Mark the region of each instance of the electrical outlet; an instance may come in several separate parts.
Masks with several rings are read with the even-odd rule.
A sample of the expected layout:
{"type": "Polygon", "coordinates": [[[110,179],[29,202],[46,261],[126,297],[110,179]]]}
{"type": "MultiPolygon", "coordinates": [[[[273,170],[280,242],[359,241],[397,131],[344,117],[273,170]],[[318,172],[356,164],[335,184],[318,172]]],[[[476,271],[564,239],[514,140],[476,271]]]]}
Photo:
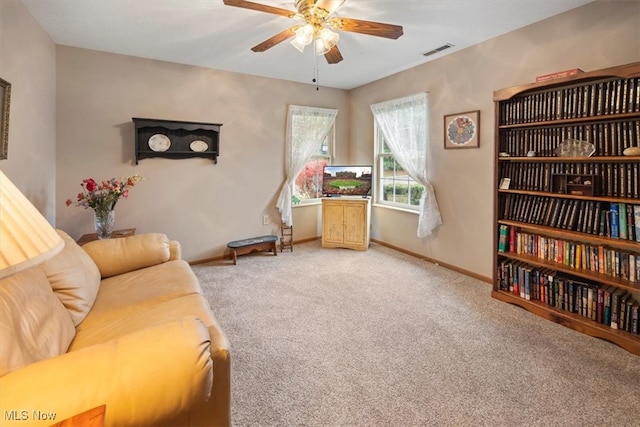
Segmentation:
{"type": "Polygon", "coordinates": [[[263,215],[262,220],[263,225],[268,225],[270,221],[270,219],[268,215],[263,215]]]}

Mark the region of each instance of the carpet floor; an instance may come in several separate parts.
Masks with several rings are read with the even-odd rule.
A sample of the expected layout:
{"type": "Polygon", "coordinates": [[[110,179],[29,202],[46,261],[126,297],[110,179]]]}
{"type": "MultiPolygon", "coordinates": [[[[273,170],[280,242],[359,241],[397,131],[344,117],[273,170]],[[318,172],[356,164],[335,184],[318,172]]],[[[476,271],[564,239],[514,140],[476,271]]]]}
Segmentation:
{"type": "Polygon", "coordinates": [[[364,252],[341,249],[322,249],[318,240],[294,246],[294,251],[277,254],[256,253],[239,258],[236,267],[226,260],[192,266],[208,300],[231,345],[232,373],[232,422],[234,426],[454,426],[471,425],[494,426],[640,426],[640,358],[606,341],[589,337],[490,297],[491,285],[374,243],[364,252]]]}

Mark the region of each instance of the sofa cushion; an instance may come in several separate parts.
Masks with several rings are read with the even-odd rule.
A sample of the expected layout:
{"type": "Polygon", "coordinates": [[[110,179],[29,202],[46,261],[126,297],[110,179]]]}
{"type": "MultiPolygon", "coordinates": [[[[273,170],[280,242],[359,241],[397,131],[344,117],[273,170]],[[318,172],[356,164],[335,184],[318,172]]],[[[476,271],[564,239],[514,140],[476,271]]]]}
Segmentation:
{"type": "Polygon", "coordinates": [[[35,267],[0,280],[0,377],[29,364],[65,353],[75,333],[74,325],[69,313],[55,295],[43,270],[35,267]]]}
{"type": "Polygon", "coordinates": [[[111,277],[102,280],[96,301],[93,308],[82,324],[78,326],[78,330],[82,330],[91,326],[96,323],[115,321],[132,313],[143,311],[162,302],[186,295],[202,293],[198,280],[187,262],[180,260],[175,260],[111,277]]]}
{"type": "Polygon", "coordinates": [[[157,233],[147,233],[127,237],[99,240],[86,243],[82,247],[96,263],[103,279],[109,277],[158,264],[168,261],[171,254],[169,240],[165,234],[157,233]]]}
{"type": "Polygon", "coordinates": [[[201,294],[190,294],[160,302],[152,306],[146,306],[144,310],[139,310],[126,313],[107,321],[92,323],[90,327],[86,326],[78,330],[75,338],[69,347],[69,351],[74,351],[110,340],[116,340],[131,333],[159,325],[166,322],[180,320],[187,313],[200,319],[207,328],[219,328],[218,323],[212,313],[207,301],[201,294]]]}
{"type": "Polygon", "coordinates": [[[93,305],[100,285],[100,273],[96,265],[84,250],[64,231],[58,230],[65,243],[63,250],[53,258],[40,265],[47,277],[56,295],[69,312],[73,321],[76,326],[81,323],[93,305]]]}

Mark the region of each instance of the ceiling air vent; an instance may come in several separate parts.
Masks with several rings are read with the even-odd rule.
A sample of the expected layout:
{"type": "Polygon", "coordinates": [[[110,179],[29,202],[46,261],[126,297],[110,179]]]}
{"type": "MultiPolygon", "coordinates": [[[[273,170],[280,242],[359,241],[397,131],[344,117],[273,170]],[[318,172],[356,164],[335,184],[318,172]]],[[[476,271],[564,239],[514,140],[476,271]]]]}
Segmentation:
{"type": "Polygon", "coordinates": [[[444,45],[422,54],[424,56],[430,56],[455,46],[450,43],[448,43],[444,45]]]}

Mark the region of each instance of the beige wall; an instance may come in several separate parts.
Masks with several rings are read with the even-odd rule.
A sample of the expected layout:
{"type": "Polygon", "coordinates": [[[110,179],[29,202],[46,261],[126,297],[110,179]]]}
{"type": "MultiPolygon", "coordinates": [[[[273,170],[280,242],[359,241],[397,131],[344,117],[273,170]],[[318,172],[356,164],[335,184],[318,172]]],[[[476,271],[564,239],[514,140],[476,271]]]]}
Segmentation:
{"type": "Polygon", "coordinates": [[[366,162],[373,154],[373,119],[369,109],[370,104],[424,91],[429,93],[430,147],[430,179],[435,188],[443,222],[432,237],[423,239],[416,238],[417,215],[375,206],[372,215],[372,238],[486,277],[492,276],[493,173],[494,169],[493,126],[494,121],[492,95],[495,89],[532,82],[537,75],[578,67],[586,71],[640,61],[640,2],[632,1],[611,2],[596,2],[436,60],[351,91],[350,96],[352,122],[350,139],[354,145],[352,162],[366,162]],[[481,143],[479,149],[445,150],[443,146],[443,115],[471,110],[481,110],[481,143]]]}
{"type": "MultiPolygon", "coordinates": [[[[131,190],[129,199],[120,201],[116,210],[117,228],[136,227],[139,232],[160,231],[182,243],[185,258],[194,261],[223,255],[228,241],[264,234],[279,233],[279,216],[275,205],[284,177],[284,143],[287,104],[337,108],[336,137],[338,159],[347,157],[348,127],[348,91],[322,88],[317,92],[314,86],[227,72],[68,47],[57,46],[57,192],[57,225],[75,237],[92,231],[92,211],[63,205],[64,199],[76,197],[82,178],[103,179],[138,174],[146,180],[131,190]],[[131,117],[222,123],[218,165],[207,159],[176,160],[156,158],[142,160],[136,167],[134,152],[134,128],[131,117]],[[267,226],[262,225],[262,217],[266,213],[273,221],[267,226]]],[[[296,239],[317,236],[317,223],[297,221],[296,239]]],[[[295,211],[297,217],[307,208],[295,211]]]]}
{"type": "Polygon", "coordinates": [[[0,168],[9,178],[34,204],[50,223],[55,224],[55,194],[55,135],[56,123],[55,100],[55,46],[48,36],[31,16],[19,0],[0,0],[0,77],[11,83],[11,97],[9,131],[8,158],[0,161],[0,168]]]}
{"type": "MultiPolygon", "coordinates": [[[[373,127],[369,104],[422,91],[430,92],[431,179],[436,189],[444,223],[430,239],[416,239],[416,215],[374,207],[372,237],[416,253],[486,276],[491,276],[493,156],[493,116],[492,93],[495,89],[532,81],[536,75],[574,67],[591,70],[640,60],[640,2],[630,1],[600,1],[348,92],[322,88],[317,93],[313,86],[54,45],[18,0],[0,0],[0,76],[13,83],[9,160],[0,161],[0,166],[50,220],[76,237],[92,230],[91,211],[64,207],[64,200],[78,193],[80,180],[89,176],[103,178],[140,173],[147,180],[132,190],[130,199],[117,205],[118,227],[137,227],[139,231],[161,231],[183,242],[187,259],[195,260],[222,255],[227,240],[277,231],[278,216],[274,206],[284,176],[283,165],[286,104],[296,104],[338,108],[337,137],[338,162],[371,162],[373,127]],[[134,166],[132,116],[222,123],[220,163],[199,159],[181,160],[147,159],[134,166]],[[443,150],[442,116],[447,113],[481,109],[481,147],[476,150],[443,150]],[[269,214],[274,221],[268,226],[261,225],[262,214],[269,214]]],[[[296,240],[320,235],[318,206],[294,208],[296,240]]]]}

